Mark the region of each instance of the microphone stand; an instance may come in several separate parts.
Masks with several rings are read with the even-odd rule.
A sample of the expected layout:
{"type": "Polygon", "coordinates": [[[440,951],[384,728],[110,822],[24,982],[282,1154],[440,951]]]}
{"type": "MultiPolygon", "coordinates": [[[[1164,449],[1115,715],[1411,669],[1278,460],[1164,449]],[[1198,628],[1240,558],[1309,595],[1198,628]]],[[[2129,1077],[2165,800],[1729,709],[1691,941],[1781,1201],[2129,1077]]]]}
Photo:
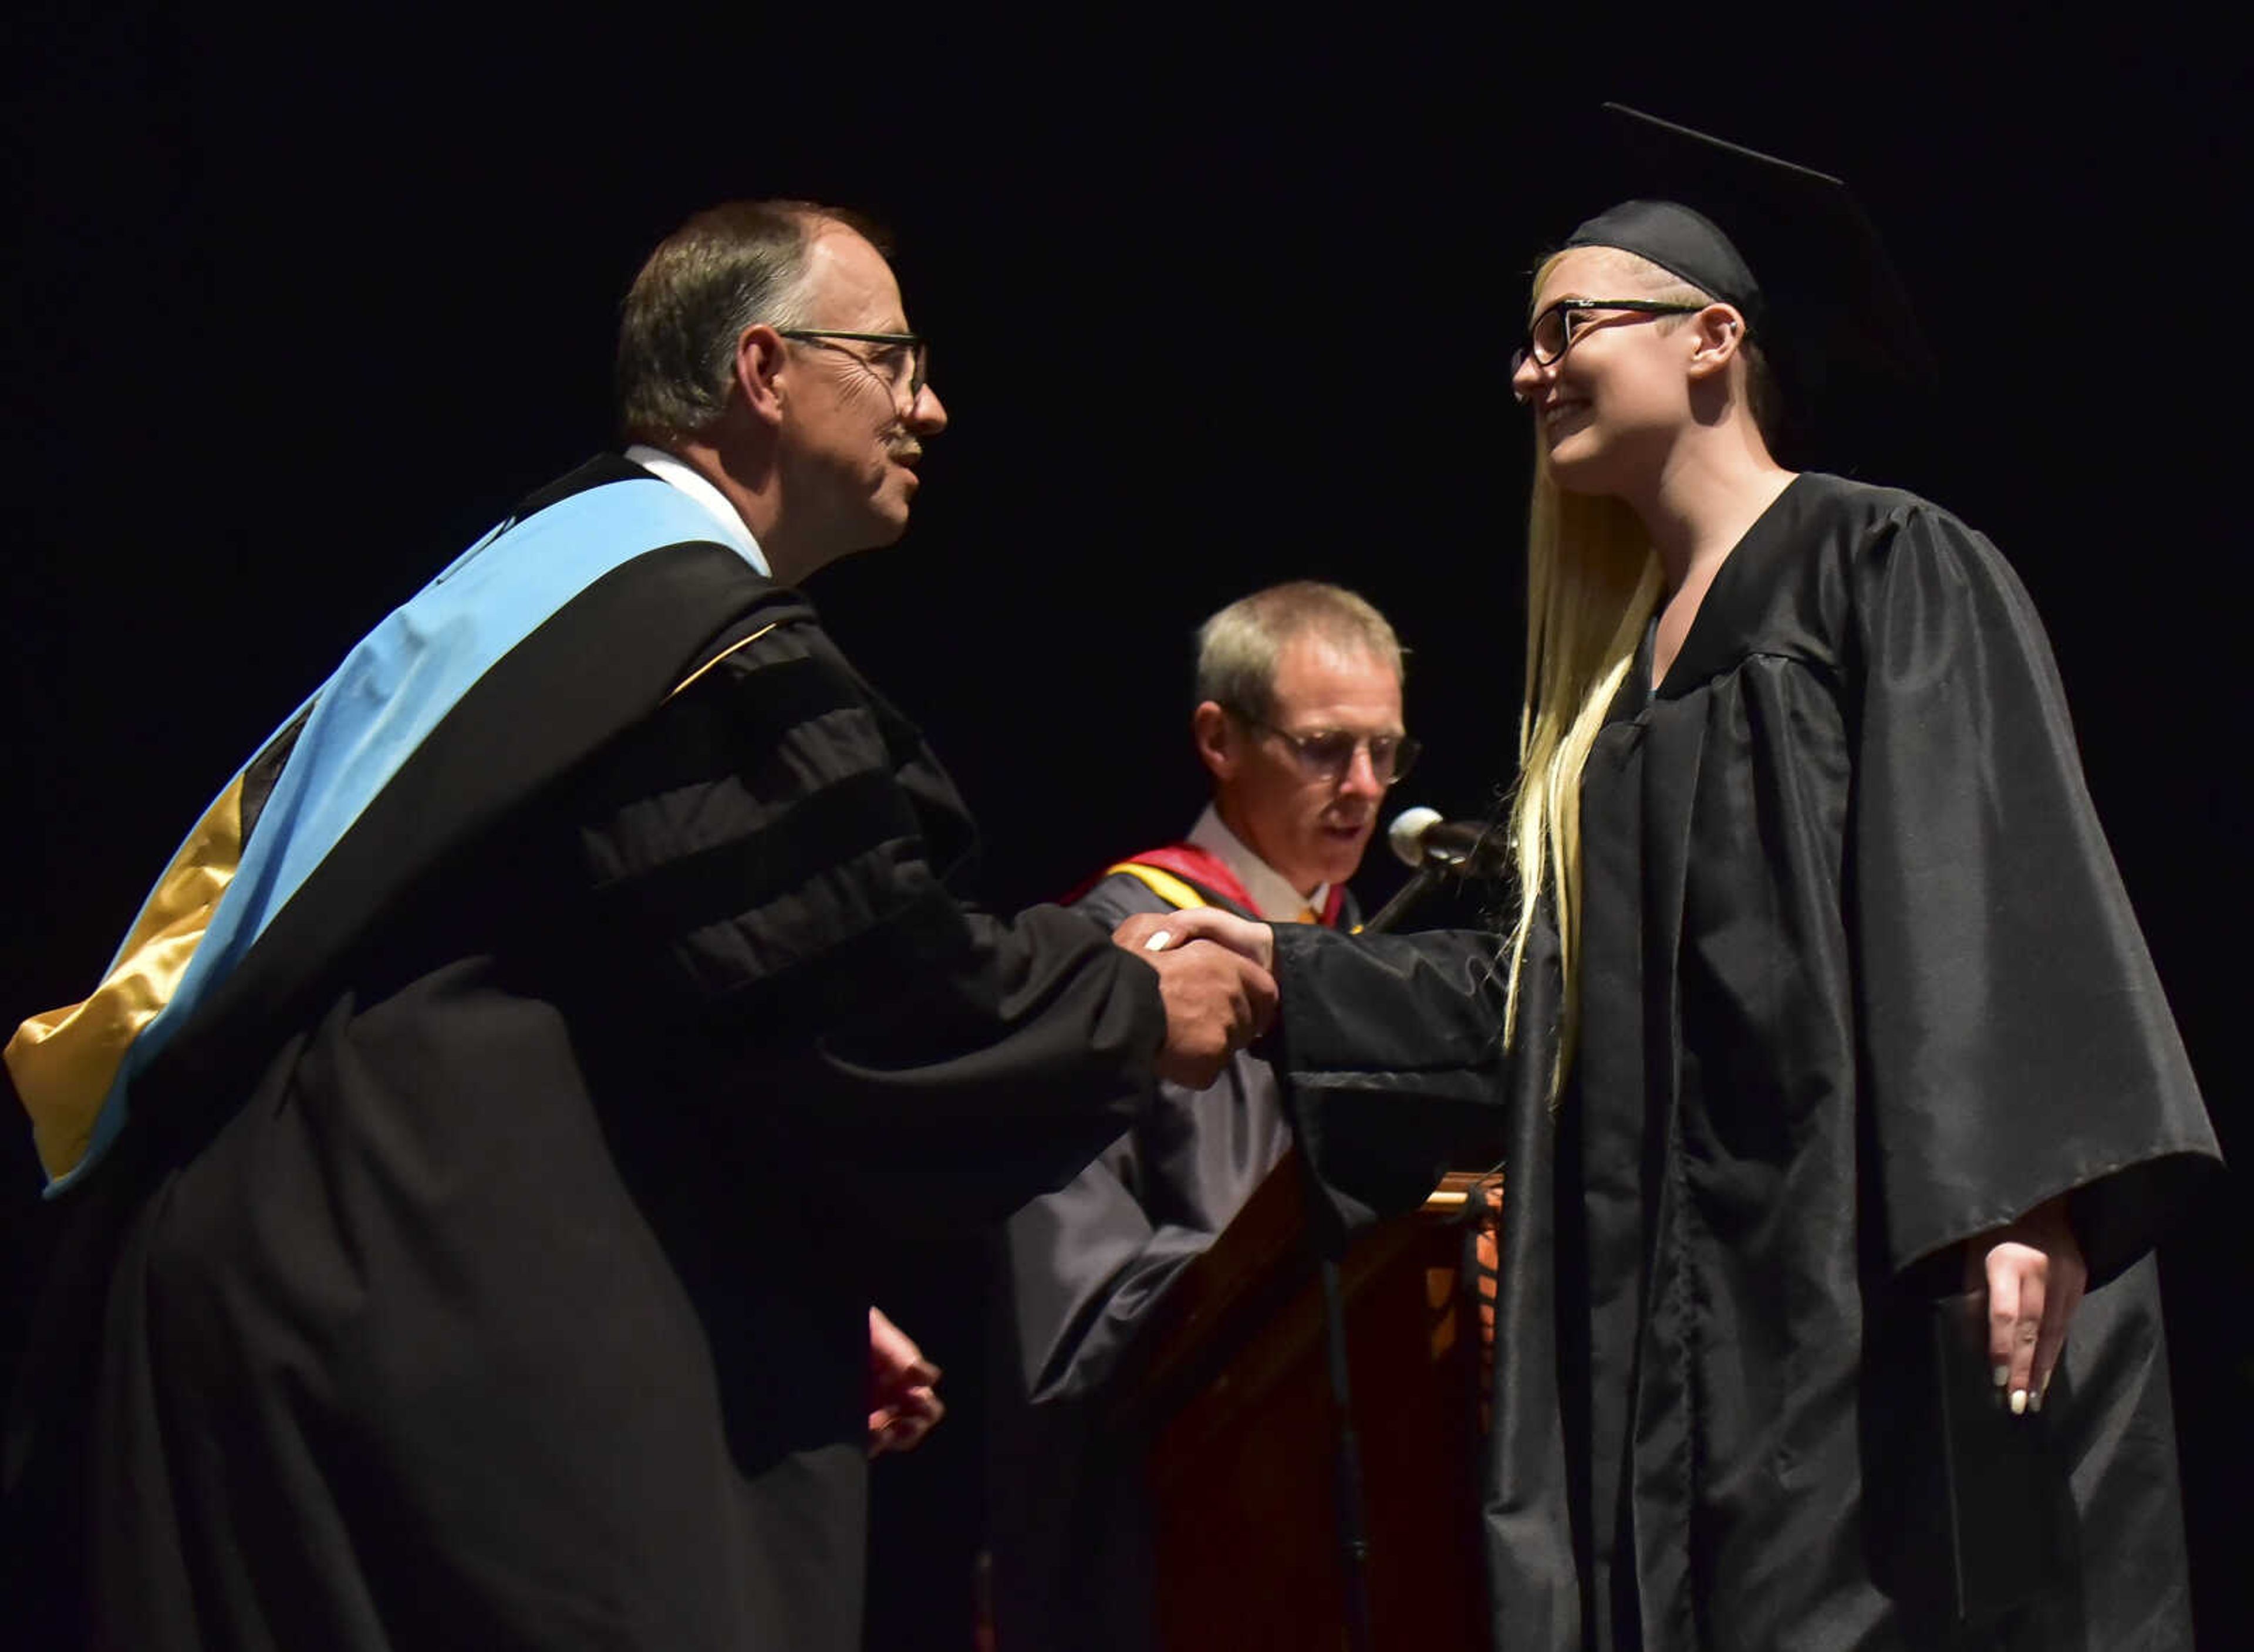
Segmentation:
{"type": "Polygon", "coordinates": [[[1476,837],[1467,844],[1463,844],[1464,828],[1441,820],[1436,810],[1415,808],[1396,817],[1390,834],[1396,853],[1416,867],[1412,878],[1362,928],[1364,933],[1382,933],[1394,928],[1409,911],[1449,876],[1466,881],[1493,879],[1502,874],[1499,835],[1504,830],[1502,822],[1491,819],[1477,830],[1476,837]],[[1422,817],[1423,828],[1404,841],[1401,829],[1422,817]],[[1438,827],[1450,835],[1446,845],[1434,840],[1438,827]]]}
{"type": "Polygon", "coordinates": [[[1423,900],[1439,882],[1441,869],[1434,859],[1428,858],[1414,873],[1410,880],[1370,919],[1361,927],[1363,933],[1382,933],[1394,928],[1412,906],[1423,900]]]}

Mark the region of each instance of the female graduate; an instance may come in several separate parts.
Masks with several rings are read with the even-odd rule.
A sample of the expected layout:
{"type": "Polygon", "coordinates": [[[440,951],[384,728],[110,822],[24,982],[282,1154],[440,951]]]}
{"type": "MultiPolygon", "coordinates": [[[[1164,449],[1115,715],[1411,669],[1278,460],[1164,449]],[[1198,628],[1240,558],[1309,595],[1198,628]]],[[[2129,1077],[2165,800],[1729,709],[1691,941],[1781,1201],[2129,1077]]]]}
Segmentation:
{"type": "Polygon", "coordinates": [[[1771,438],[1796,395],[1915,358],[1915,327],[1864,219],[1836,181],[1623,112],[1649,192],[1588,220],[1538,271],[1511,386],[1536,425],[1522,769],[1511,816],[1523,902],[1508,944],[1482,949],[1463,936],[1276,936],[1282,1054],[1325,1172],[1340,1180],[1412,1110],[1514,1098],[1486,1520],[1494,1643],[1564,1648],[2179,1648],[2191,1633],[2152,1243],[2161,1216],[2214,1162],[2215,1144],[2180,1044],[2084,788],[2061,685],[2026,592],[1984,538],[1914,494],[1780,465],[1771,438]]]}

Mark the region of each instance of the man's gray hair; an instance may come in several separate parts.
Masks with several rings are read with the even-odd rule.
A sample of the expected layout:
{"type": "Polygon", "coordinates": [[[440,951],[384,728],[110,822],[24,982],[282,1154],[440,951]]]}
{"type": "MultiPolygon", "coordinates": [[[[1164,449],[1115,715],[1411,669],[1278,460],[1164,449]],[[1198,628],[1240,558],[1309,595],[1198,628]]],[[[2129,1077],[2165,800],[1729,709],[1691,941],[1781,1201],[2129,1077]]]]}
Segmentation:
{"type": "Polygon", "coordinates": [[[696,214],[660,244],[643,265],[623,301],[616,361],[616,402],[620,431],[626,439],[656,442],[703,433],[721,416],[733,380],[736,345],[745,329],[761,323],[780,329],[806,324],[806,281],[812,244],[826,224],[838,224],[860,234],[882,254],[889,250],[881,231],[857,213],[810,202],[778,200],[725,203],[696,214]]]}
{"type": "Polygon", "coordinates": [[[1270,587],[1235,601],[1207,620],[1198,631],[1195,696],[1258,719],[1273,716],[1275,680],[1282,654],[1293,639],[1311,634],[1342,651],[1363,651],[1389,666],[1397,680],[1403,675],[1403,650],[1390,623],[1370,603],[1351,591],[1330,584],[1301,580],[1270,587]]]}

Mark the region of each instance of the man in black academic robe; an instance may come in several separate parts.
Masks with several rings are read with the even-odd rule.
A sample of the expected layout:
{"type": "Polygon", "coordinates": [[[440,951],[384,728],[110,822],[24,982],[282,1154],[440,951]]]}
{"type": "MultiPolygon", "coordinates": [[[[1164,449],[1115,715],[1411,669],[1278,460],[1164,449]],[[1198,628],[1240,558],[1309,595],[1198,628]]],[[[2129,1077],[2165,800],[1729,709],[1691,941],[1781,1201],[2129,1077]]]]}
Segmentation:
{"type": "Polygon", "coordinates": [[[885,1251],[922,1222],[993,1220],[1070,1173],[1134,1115],[1157,1061],[1202,1077],[1242,1036],[1265,977],[1130,958],[1087,920],[1049,907],[998,922],[955,892],[974,834],[960,800],[914,730],[858,676],[783,578],[901,531],[920,443],[945,424],[884,257],[857,228],[828,209],[742,205],[700,216],[654,254],[627,303],[620,358],[623,423],[642,443],[545,489],[373,634],[221,794],[152,897],[109,978],[88,1003],[25,1025],[9,1054],[68,1220],[8,1461],[10,1558],[60,1620],[87,1610],[94,1642],[142,1648],[452,1646],[851,1648],[859,1642],[871,1327],[885,1251]]]}
{"type": "MultiPolygon", "coordinates": [[[[1142,1474],[1149,1440],[1121,1424],[1116,1404],[1144,1333],[1173,1277],[1212,1244],[1291,1146],[1292,1134],[1274,1069],[1263,1059],[1241,1052],[1205,1087],[1162,1084],[1155,1104],[1065,1187],[1031,1202],[1008,1223],[990,1470],[997,1631],[1005,1648],[1142,1649],[1151,1648],[1152,1532],[1142,1474]]],[[[1352,929],[1359,916],[1344,881],[1361,863],[1386,791],[1416,750],[1403,744],[1401,649],[1388,623],[1364,600],[1335,586],[1300,580],[1254,593],[1222,609],[1200,626],[1193,735],[1214,796],[1185,839],[1112,864],[1073,904],[1110,929],[1130,915],[1210,906],[1264,921],[1352,929]]]]}
{"type": "MultiPolygon", "coordinates": [[[[1796,478],[1725,561],[1678,659],[1656,685],[1645,655],[1614,702],[1585,772],[1580,1026],[1562,1096],[1549,1095],[1559,1003],[1554,945],[1537,932],[1522,973],[1517,1039],[1502,1038],[1506,962],[1492,936],[1352,937],[1278,928],[1277,1060],[1300,1097],[1346,1134],[1398,1139],[1408,1120],[1508,1109],[1499,1338],[1486,1502],[1494,1646],[2160,1648],[2190,1644],[2189,1611],[2166,1372],[2151,1245],[2213,1163],[2216,1145],[2173,1021],[2085,791],[2059,678],[2025,591],[1985,540],[1914,496],[1812,473],[1796,478]],[[1990,1390],[1978,1346],[1942,1340],[1980,1236],[2063,1194],[2090,1281],[2040,1414],[2012,1418],[1990,1390]],[[1950,1362],[1963,1357],[1978,1406],[1959,1407],[1950,1362]]],[[[1352,1152],[1326,1158],[1327,1174],[1356,1176],[1352,1152]]]]}

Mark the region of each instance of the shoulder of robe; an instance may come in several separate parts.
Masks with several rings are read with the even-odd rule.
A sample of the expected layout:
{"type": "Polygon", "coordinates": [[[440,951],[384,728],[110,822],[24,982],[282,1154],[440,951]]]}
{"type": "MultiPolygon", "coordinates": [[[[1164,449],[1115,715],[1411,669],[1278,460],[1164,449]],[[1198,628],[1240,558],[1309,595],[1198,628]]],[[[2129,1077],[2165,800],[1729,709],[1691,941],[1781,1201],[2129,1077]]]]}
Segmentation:
{"type": "Polygon", "coordinates": [[[1907,587],[1961,592],[1968,598],[1967,614],[1999,598],[2017,608],[2028,601],[2008,562],[1991,541],[1948,509],[1907,490],[1825,475],[1807,478],[1820,488],[1805,508],[1823,552],[1804,567],[1817,583],[1817,607],[1825,616],[1824,628],[1839,638],[1866,634],[1874,618],[1907,587]]]}
{"type": "Polygon", "coordinates": [[[1998,558],[1993,545],[1947,508],[1908,490],[1828,476],[1809,479],[1824,486],[1817,506],[1837,550],[1860,576],[1880,570],[1900,555],[1955,557],[1958,547],[1971,547],[1974,556],[1984,560],[1998,558]]]}
{"type": "Polygon", "coordinates": [[[732,618],[688,662],[675,696],[789,666],[799,672],[811,673],[850,690],[850,697],[881,704],[879,697],[823,627],[816,611],[802,594],[788,587],[774,584],[746,570],[750,582],[737,592],[738,600],[727,606],[732,618]]]}
{"type": "Polygon", "coordinates": [[[1130,914],[1174,910],[1172,904],[1161,897],[1139,878],[1125,872],[1115,872],[1100,878],[1068,903],[1071,909],[1113,927],[1130,914]]]}

